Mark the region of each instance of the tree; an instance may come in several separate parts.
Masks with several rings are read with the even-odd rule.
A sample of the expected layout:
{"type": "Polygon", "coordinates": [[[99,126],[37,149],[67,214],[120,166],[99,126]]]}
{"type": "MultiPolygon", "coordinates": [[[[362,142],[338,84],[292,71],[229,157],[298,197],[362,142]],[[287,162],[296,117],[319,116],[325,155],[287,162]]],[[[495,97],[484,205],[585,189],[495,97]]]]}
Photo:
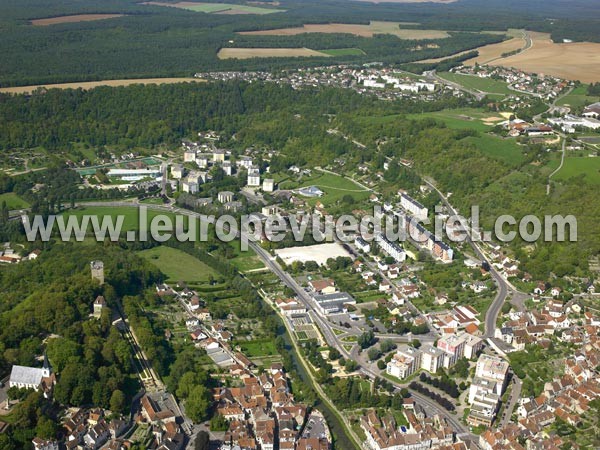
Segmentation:
{"type": "Polygon", "coordinates": [[[373,361],[379,358],[381,354],[380,350],[378,348],[374,347],[373,347],[369,349],[367,354],[370,360],[373,361]]]}
{"type": "Polygon", "coordinates": [[[195,450],[209,450],[210,444],[210,440],[209,435],[206,431],[202,430],[197,434],[194,446],[195,450]]]}
{"type": "Polygon", "coordinates": [[[208,410],[210,406],[210,397],[209,392],[205,386],[199,385],[193,388],[190,393],[185,404],[186,415],[195,422],[200,423],[206,419],[208,410]]]}
{"type": "Polygon", "coordinates": [[[113,413],[120,413],[124,412],[125,404],[125,397],[124,393],[120,390],[115,390],[112,394],[110,400],[110,408],[113,413]]]}
{"type": "Polygon", "coordinates": [[[371,346],[375,343],[375,338],[374,334],[372,330],[369,330],[360,335],[357,340],[358,345],[363,349],[365,349],[371,346]]]}

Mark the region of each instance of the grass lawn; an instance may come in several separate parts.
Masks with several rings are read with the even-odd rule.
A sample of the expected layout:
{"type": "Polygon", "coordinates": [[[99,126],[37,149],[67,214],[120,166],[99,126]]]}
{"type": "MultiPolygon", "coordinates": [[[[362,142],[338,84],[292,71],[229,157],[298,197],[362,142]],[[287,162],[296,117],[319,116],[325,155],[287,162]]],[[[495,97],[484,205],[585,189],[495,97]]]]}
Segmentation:
{"type": "Polygon", "coordinates": [[[559,106],[582,107],[583,106],[600,101],[600,97],[588,96],[587,93],[587,85],[582,84],[574,89],[570,94],[561,98],[557,103],[558,107],[559,106]]]}
{"type": "Polygon", "coordinates": [[[208,281],[209,275],[217,276],[218,274],[211,268],[202,262],[190,255],[179,250],[164,246],[160,246],[151,249],[138,252],[138,255],[149,261],[154,265],[166,276],[168,281],[204,282],[208,281]]]}
{"type": "Polygon", "coordinates": [[[486,93],[508,95],[509,95],[515,92],[510,90],[506,82],[487,78],[483,78],[476,76],[451,73],[448,72],[439,74],[439,76],[449,81],[457,83],[468,89],[472,89],[486,93]]]}
{"type": "Polygon", "coordinates": [[[316,186],[325,193],[321,198],[306,198],[307,202],[313,205],[319,200],[326,206],[332,205],[336,203],[345,195],[350,195],[354,198],[355,202],[365,200],[369,197],[371,192],[358,185],[351,180],[338,175],[320,172],[315,170],[309,177],[305,176],[298,179],[292,178],[279,184],[281,189],[293,189],[310,186],[316,186]]]}
{"type": "MultiPolygon", "coordinates": [[[[564,164],[560,171],[556,173],[553,177],[554,180],[565,180],[574,177],[584,176],[584,180],[593,184],[600,184],[600,158],[596,157],[567,157],[564,162],[564,164]]],[[[551,162],[558,168],[559,160],[551,162]]]]}
{"type": "Polygon", "coordinates": [[[466,142],[470,142],[474,144],[485,154],[490,157],[504,161],[510,164],[519,165],[523,160],[523,153],[521,148],[514,139],[505,139],[487,134],[483,134],[476,137],[468,137],[464,139],[466,142]]]}
{"type": "Polygon", "coordinates": [[[268,356],[273,356],[278,354],[273,341],[257,340],[258,341],[243,342],[239,343],[243,354],[251,358],[253,357],[268,356]]]}
{"type": "Polygon", "coordinates": [[[363,55],[367,54],[364,51],[358,48],[341,48],[339,49],[318,50],[323,53],[334,56],[346,56],[363,55]]]}
{"type": "Polygon", "coordinates": [[[228,261],[241,272],[244,272],[263,268],[265,267],[261,260],[252,250],[242,251],[241,248],[241,244],[239,240],[235,239],[228,244],[233,248],[236,255],[233,259],[228,261]]]}
{"type": "Polygon", "coordinates": [[[26,208],[31,205],[16,194],[12,192],[8,192],[0,195],[0,204],[5,201],[9,210],[13,210],[26,208]]]}

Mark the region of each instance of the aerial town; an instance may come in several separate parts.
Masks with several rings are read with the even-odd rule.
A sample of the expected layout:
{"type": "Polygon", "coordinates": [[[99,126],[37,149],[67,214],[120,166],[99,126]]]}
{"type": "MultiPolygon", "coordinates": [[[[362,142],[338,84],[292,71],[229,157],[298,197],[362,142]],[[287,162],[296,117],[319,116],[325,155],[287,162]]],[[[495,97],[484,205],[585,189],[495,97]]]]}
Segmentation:
{"type": "Polygon", "coordinates": [[[0,3],[0,402],[0,450],[600,450],[600,201],[600,11],[597,0],[508,2],[504,0],[258,1],[19,0],[0,3]]]}

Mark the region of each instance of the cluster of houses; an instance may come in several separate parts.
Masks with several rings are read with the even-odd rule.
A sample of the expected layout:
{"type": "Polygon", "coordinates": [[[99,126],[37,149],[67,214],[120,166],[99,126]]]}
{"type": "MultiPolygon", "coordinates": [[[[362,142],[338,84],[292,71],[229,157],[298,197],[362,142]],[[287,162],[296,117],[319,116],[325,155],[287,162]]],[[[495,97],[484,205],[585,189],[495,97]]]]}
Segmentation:
{"type": "MultiPolygon", "coordinates": [[[[580,326],[581,308],[577,303],[571,302],[566,304],[556,299],[547,300],[541,309],[534,309],[524,312],[512,312],[508,315],[509,320],[505,321],[500,328],[496,329],[495,336],[511,346],[516,351],[523,350],[527,344],[541,345],[546,348],[552,343],[550,338],[554,335],[561,342],[580,344],[584,342],[586,334],[586,326],[580,326]]],[[[592,313],[586,312],[586,316],[592,313]]]]}
{"type": "Polygon", "coordinates": [[[556,99],[571,83],[557,77],[538,74],[527,73],[517,69],[499,66],[477,65],[472,66],[461,66],[450,70],[456,73],[504,81],[508,84],[510,88],[516,91],[548,100],[556,99]]]}
{"type": "Polygon", "coordinates": [[[184,164],[173,164],[171,167],[171,178],[178,181],[183,192],[194,194],[199,191],[199,186],[210,181],[209,169],[215,165],[219,166],[227,176],[232,176],[237,169],[244,169],[247,173],[247,186],[251,188],[261,188],[266,192],[273,192],[275,189],[275,181],[271,178],[266,178],[261,182],[260,168],[255,163],[252,157],[248,156],[241,156],[233,163],[231,159],[231,150],[216,148],[213,143],[206,144],[184,140],[182,146],[184,151],[183,156],[183,160],[184,164]],[[187,170],[184,165],[186,163],[193,163],[197,166],[199,170],[187,170]]]}
{"type": "MultiPolygon", "coordinates": [[[[479,312],[469,305],[455,305],[451,310],[441,311],[433,311],[424,315],[431,327],[445,334],[455,333],[459,330],[463,330],[476,336],[479,332],[479,312]]],[[[439,296],[437,302],[441,303],[447,300],[444,296],[439,296]]]]}
{"type": "Polygon", "coordinates": [[[457,334],[449,334],[444,336],[438,340],[435,346],[428,344],[424,345],[418,349],[405,344],[400,346],[397,351],[387,365],[386,370],[388,374],[401,379],[407,378],[416,372],[422,369],[435,374],[441,367],[446,369],[454,366],[459,359],[464,358],[470,359],[477,355],[483,347],[483,340],[477,336],[465,332],[461,332],[457,334]]]}
{"type": "Polygon", "coordinates": [[[536,398],[521,398],[517,409],[518,421],[496,430],[487,430],[480,437],[479,445],[485,450],[502,450],[506,449],[521,450],[529,449],[558,450],[568,445],[573,448],[578,447],[548,428],[559,419],[575,427],[580,426],[587,415],[591,414],[594,421],[598,419],[591,410],[590,402],[600,398],[600,377],[598,371],[600,364],[600,318],[587,311],[584,315],[584,322],[577,332],[577,349],[564,359],[564,373],[545,383],[542,393],[536,398]],[[527,443],[526,448],[523,442],[527,443]]]}
{"type": "Polygon", "coordinates": [[[272,450],[276,448],[282,450],[329,450],[331,446],[331,437],[325,420],[322,415],[315,411],[309,415],[306,405],[295,402],[286,374],[280,364],[274,364],[263,373],[257,376],[246,368],[236,365],[229,368],[229,372],[235,383],[236,387],[220,387],[215,389],[214,398],[217,413],[229,421],[228,429],[220,446],[220,450],[251,449],[272,450]]]}
{"type": "Polygon", "coordinates": [[[109,414],[101,408],[91,410],[85,409],[77,409],[69,410],[64,422],[63,427],[65,439],[65,447],[69,450],[96,450],[106,445],[106,448],[115,449],[119,449],[124,448],[125,440],[121,438],[124,434],[132,426],[129,422],[119,418],[108,419],[109,414]]]}
{"type": "Polygon", "coordinates": [[[41,254],[41,250],[34,250],[24,257],[23,257],[13,249],[10,242],[5,242],[0,249],[0,264],[16,264],[24,260],[30,261],[36,259],[41,254]]]}
{"type": "MultiPolygon", "coordinates": [[[[70,408],[66,413],[62,422],[62,440],[35,438],[32,442],[35,450],[56,450],[60,449],[75,450],[96,450],[102,448],[108,450],[123,450],[130,449],[134,442],[127,437],[134,426],[134,423],[121,417],[115,417],[112,413],[101,408],[90,409],[78,408],[70,408]]],[[[148,448],[153,448],[157,450],[181,450],[185,448],[186,438],[179,425],[181,417],[175,406],[174,398],[168,394],[145,394],[140,399],[138,412],[132,417],[138,425],[148,426],[148,448]]]]}
{"type": "MultiPolygon", "coordinates": [[[[379,64],[366,64],[362,66],[340,65],[312,68],[303,68],[266,72],[218,72],[196,73],[195,77],[214,80],[230,80],[239,79],[251,82],[258,81],[271,82],[279,84],[291,85],[295,89],[300,89],[304,87],[329,86],[350,89],[362,94],[375,95],[380,99],[389,100],[404,98],[418,98],[425,101],[430,101],[446,93],[448,89],[440,89],[438,84],[433,81],[403,77],[392,69],[379,64]]],[[[456,95],[460,95],[460,91],[456,90],[456,95]]]]}
{"type": "Polygon", "coordinates": [[[412,403],[405,403],[403,411],[409,425],[398,425],[391,414],[380,417],[374,410],[370,410],[360,418],[360,424],[367,438],[365,448],[373,450],[426,450],[430,449],[441,450],[467,450],[469,446],[454,435],[452,428],[443,417],[436,415],[427,417],[423,409],[412,403]]]}

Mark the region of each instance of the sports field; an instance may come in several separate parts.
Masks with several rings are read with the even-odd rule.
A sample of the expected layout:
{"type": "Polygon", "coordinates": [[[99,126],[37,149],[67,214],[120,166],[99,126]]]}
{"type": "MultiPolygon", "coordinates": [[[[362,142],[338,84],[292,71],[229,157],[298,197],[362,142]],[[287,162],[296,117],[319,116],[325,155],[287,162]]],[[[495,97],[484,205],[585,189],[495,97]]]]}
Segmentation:
{"type": "Polygon", "coordinates": [[[240,32],[240,34],[249,35],[274,35],[287,36],[308,33],[344,33],[364,37],[372,37],[376,34],[389,34],[394,35],[402,39],[412,40],[433,39],[447,38],[449,35],[446,31],[438,30],[408,29],[403,29],[401,25],[415,25],[411,23],[380,21],[371,21],[369,25],[336,23],[322,24],[306,24],[301,27],[286,28],[244,32],[240,32]]]}
{"type": "Polygon", "coordinates": [[[30,21],[31,25],[38,26],[46,26],[65,23],[73,23],[91,21],[102,20],[125,16],[122,14],[80,14],[78,15],[71,15],[50,17],[46,18],[34,19],[30,21]]]}
{"type": "Polygon", "coordinates": [[[306,48],[222,48],[217,55],[219,59],[242,59],[259,58],[282,57],[329,57],[332,55],[306,48]]]}
{"type": "Polygon", "coordinates": [[[167,281],[177,282],[180,281],[185,281],[189,283],[198,282],[204,282],[208,281],[210,275],[216,276],[217,274],[213,269],[197,259],[183,251],[164,246],[160,246],[151,249],[138,252],[138,255],[149,261],[155,266],[167,277],[167,281]]]}

